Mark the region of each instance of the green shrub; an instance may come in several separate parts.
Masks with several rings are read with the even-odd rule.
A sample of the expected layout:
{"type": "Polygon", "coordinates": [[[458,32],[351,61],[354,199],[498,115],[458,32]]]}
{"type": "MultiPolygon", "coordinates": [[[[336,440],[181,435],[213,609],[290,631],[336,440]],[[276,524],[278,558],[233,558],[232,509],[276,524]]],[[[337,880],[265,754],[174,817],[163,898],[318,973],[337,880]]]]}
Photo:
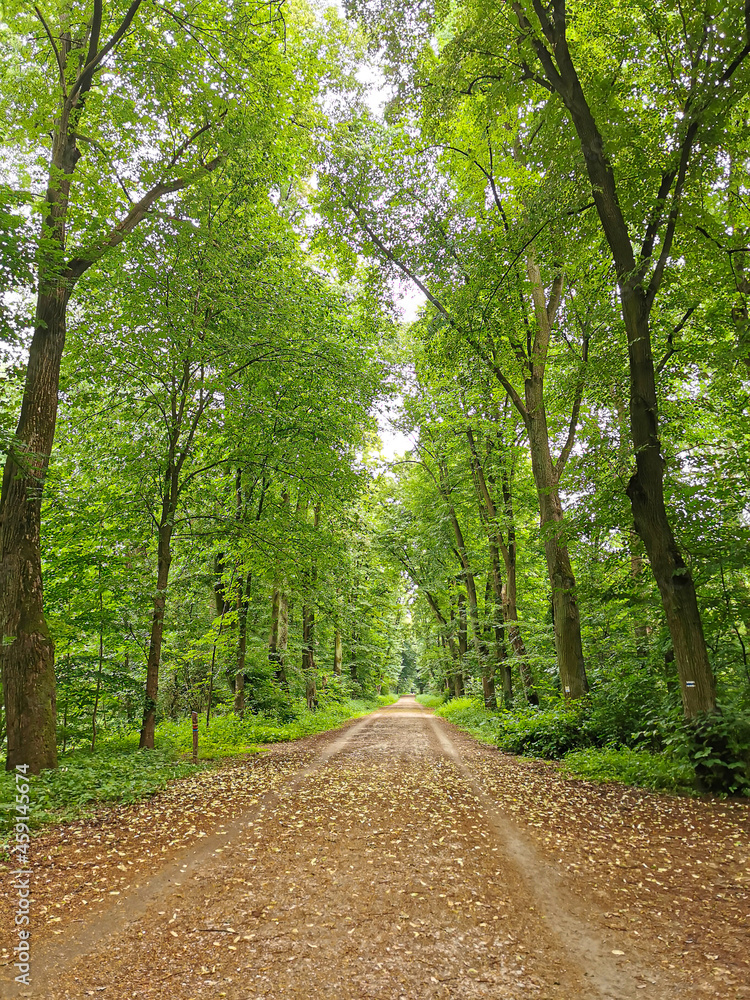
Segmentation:
{"type": "Polygon", "coordinates": [[[494,742],[501,717],[485,708],[482,700],[465,697],[451,700],[437,708],[435,714],[447,719],[470,733],[478,739],[484,742],[494,742]]]}
{"type": "Polygon", "coordinates": [[[394,704],[399,700],[399,695],[395,694],[382,694],[377,696],[377,702],[379,706],[383,707],[394,704]]]}
{"type": "Polygon", "coordinates": [[[664,694],[659,688],[656,678],[645,668],[640,671],[625,670],[597,684],[585,700],[585,712],[583,722],[586,733],[586,745],[599,746],[620,746],[631,747],[647,745],[649,749],[660,750],[664,748],[665,722],[668,729],[673,726],[677,720],[665,701],[664,694]]]}
{"type": "Polygon", "coordinates": [[[563,701],[551,708],[540,710],[529,708],[513,712],[505,712],[500,715],[500,724],[497,735],[497,743],[500,749],[519,755],[535,756],[550,759],[559,759],[572,750],[581,748],[588,743],[584,725],[585,713],[583,704],[569,705],[563,701]]]}
{"type": "Polygon", "coordinates": [[[750,714],[732,709],[726,708],[715,713],[705,713],[684,721],[682,725],[687,756],[694,767],[699,788],[704,791],[744,795],[750,795],[750,714]]]}
{"type": "Polygon", "coordinates": [[[601,782],[621,782],[631,785],[674,792],[695,792],[695,776],[690,764],[666,754],[652,754],[647,751],[628,748],[590,748],[569,752],[564,758],[562,765],[564,773],[601,782]]]}

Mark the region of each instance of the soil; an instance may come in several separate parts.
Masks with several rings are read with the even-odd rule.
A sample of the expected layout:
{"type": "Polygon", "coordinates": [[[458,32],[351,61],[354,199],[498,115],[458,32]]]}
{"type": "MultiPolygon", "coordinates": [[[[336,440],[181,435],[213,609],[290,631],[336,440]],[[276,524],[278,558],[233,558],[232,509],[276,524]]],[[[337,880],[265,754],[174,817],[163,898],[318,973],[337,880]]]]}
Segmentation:
{"type": "Polygon", "coordinates": [[[13,983],[13,898],[8,890],[0,907],[0,997],[79,1000],[83,997],[258,1000],[381,998],[492,998],[496,1000],[678,1000],[750,998],[750,833],[748,803],[690,800],[568,779],[553,764],[514,758],[478,743],[404,696],[396,705],[335,731],[283,746],[177,783],[145,803],[103,811],[92,818],[53,829],[33,839],[32,986],[13,983]]]}

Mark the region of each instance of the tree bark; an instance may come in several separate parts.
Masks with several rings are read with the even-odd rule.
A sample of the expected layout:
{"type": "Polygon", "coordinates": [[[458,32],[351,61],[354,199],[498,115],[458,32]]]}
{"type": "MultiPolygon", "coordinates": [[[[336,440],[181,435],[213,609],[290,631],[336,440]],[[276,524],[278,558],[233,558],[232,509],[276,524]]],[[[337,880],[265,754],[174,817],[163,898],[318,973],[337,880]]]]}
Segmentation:
{"type": "Polygon", "coordinates": [[[337,627],[335,631],[334,644],[334,656],[333,671],[335,675],[340,676],[342,671],[343,655],[342,637],[340,629],[337,627]]]}
{"type": "Polygon", "coordinates": [[[288,680],[286,672],[285,657],[288,640],[288,598],[282,587],[275,587],[272,594],[271,631],[269,641],[269,661],[273,665],[275,679],[284,689],[288,691],[288,680]]]}
{"type": "Polygon", "coordinates": [[[54,437],[58,403],[57,392],[66,331],[66,310],[71,288],[63,281],[56,281],[40,290],[20,418],[16,432],[16,450],[8,456],[4,469],[0,510],[0,610],[2,614],[2,667],[7,726],[7,770],[13,770],[17,764],[28,764],[31,774],[57,766],[54,646],[44,615],[40,539],[42,493],[54,437]]]}
{"type": "Polygon", "coordinates": [[[635,529],[643,541],[660,594],[674,649],[675,661],[680,680],[684,713],[687,718],[716,709],[716,692],[714,675],[709,660],[693,578],[674,537],[667,513],[663,488],[664,465],[659,437],[656,389],[647,308],[642,290],[629,288],[626,282],[620,289],[628,340],[631,386],[630,417],[632,439],[635,450],[636,470],[629,482],[626,491],[631,503],[635,529]]]}
{"type": "Polygon", "coordinates": [[[157,564],[157,585],[153,600],[152,622],[147,667],[145,702],[139,744],[139,748],[154,749],[154,738],[156,711],[167,589],[172,556],[171,545],[174,512],[171,502],[171,489],[164,497],[158,535],[157,564]]]}

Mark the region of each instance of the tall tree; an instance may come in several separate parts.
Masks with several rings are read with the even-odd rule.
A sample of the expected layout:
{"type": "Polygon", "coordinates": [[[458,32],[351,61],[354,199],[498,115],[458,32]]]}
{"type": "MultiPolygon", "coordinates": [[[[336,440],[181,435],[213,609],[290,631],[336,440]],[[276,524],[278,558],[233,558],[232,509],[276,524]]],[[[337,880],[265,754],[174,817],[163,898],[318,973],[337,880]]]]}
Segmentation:
{"type": "Polygon", "coordinates": [[[44,616],[40,548],[41,499],[56,425],[59,376],[65,341],[69,300],[83,275],[113,252],[158,204],[216,169],[251,123],[254,141],[268,142],[270,116],[259,120],[252,95],[274,90],[270,80],[279,71],[275,43],[281,19],[276,5],[232,2],[232,30],[227,32],[227,6],[203,2],[186,17],[181,8],[150,5],[134,0],[127,6],[95,0],[82,9],[57,2],[51,12],[14,2],[4,12],[3,41],[12,40],[17,64],[14,95],[5,95],[2,111],[9,120],[8,135],[31,161],[47,156],[47,181],[35,258],[36,312],[21,410],[12,450],[5,464],[0,503],[0,562],[3,675],[8,727],[7,768],[26,762],[33,772],[56,765],[54,647],[44,616]]]}

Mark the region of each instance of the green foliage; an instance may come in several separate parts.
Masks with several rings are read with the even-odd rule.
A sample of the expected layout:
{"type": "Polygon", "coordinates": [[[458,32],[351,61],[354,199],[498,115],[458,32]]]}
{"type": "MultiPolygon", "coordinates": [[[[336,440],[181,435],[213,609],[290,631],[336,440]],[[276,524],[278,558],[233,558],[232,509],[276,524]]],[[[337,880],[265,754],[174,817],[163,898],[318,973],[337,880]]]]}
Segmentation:
{"type": "Polygon", "coordinates": [[[659,790],[683,793],[695,793],[695,775],[689,763],[666,753],[654,754],[644,750],[636,750],[625,747],[606,747],[602,748],[588,748],[567,753],[563,760],[562,769],[566,774],[601,782],[617,782],[659,790]]]}
{"type": "Polygon", "coordinates": [[[481,700],[465,697],[450,700],[436,708],[436,714],[444,718],[470,733],[476,738],[483,742],[494,742],[496,735],[499,716],[495,713],[488,711],[481,700]]]}
{"type": "Polygon", "coordinates": [[[603,781],[620,781],[635,785],[678,792],[704,791],[750,796],[750,715],[730,710],[685,721],[666,707],[648,718],[646,726],[639,701],[631,705],[616,684],[572,705],[562,701],[545,709],[528,708],[496,712],[487,711],[480,699],[460,698],[443,703],[441,696],[418,696],[423,705],[438,702],[437,713],[483,741],[495,743],[501,750],[515,754],[564,761],[565,769],[572,774],[603,781]]]}
{"type": "Polygon", "coordinates": [[[695,770],[699,788],[711,792],[726,792],[750,796],[750,713],[725,710],[714,714],[705,713],[685,721],[683,727],[687,755],[695,770]]]}
{"type": "Polygon", "coordinates": [[[377,695],[377,702],[380,707],[385,707],[394,704],[399,700],[399,696],[396,694],[387,694],[383,695],[377,695]]]}
{"type": "MultiPolygon", "coordinates": [[[[192,763],[178,759],[168,750],[150,751],[137,749],[137,733],[130,738],[100,745],[94,752],[87,750],[72,751],[61,757],[58,769],[44,771],[38,776],[29,775],[30,825],[35,827],[54,822],[68,821],[87,813],[97,804],[110,803],[127,804],[152,795],[172,780],[192,774],[197,769],[192,763]]],[[[0,776],[0,835],[6,834],[15,820],[13,799],[15,775],[3,772],[0,776]]]]}
{"type": "Polygon", "coordinates": [[[443,705],[445,701],[445,696],[441,694],[437,695],[428,693],[424,693],[416,696],[416,700],[426,708],[432,708],[436,709],[443,705]]]}
{"type": "MultiPolygon", "coordinates": [[[[321,698],[320,708],[310,712],[302,700],[291,703],[286,721],[271,713],[245,714],[244,719],[232,714],[213,717],[207,728],[205,716],[199,716],[199,758],[204,759],[215,759],[254,750],[258,745],[286,742],[335,728],[350,719],[359,717],[370,712],[381,704],[379,700],[326,700],[321,698]]],[[[155,733],[156,746],[173,754],[192,754],[192,726],[190,716],[176,721],[164,720],[157,725],[155,733]]],[[[135,733],[117,739],[119,743],[138,742],[135,733]]]]}
{"type": "Polygon", "coordinates": [[[570,751],[590,744],[584,728],[584,710],[582,705],[569,705],[562,701],[553,707],[543,710],[528,709],[500,715],[496,740],[500,749],[515,754],[540,757],[550,759],[559,759],[570,751]]]}

